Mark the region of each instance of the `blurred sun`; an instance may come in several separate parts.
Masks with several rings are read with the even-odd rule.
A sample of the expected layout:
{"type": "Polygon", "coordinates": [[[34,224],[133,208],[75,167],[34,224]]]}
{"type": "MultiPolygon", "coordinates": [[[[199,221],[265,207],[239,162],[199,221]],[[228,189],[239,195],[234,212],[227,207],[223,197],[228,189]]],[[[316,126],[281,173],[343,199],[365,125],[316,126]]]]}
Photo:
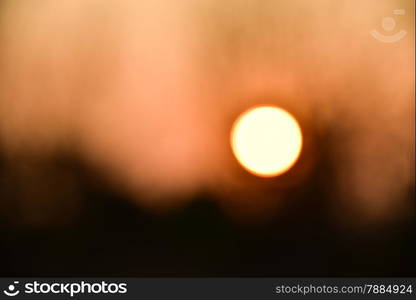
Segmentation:
{"type": "Polygon", "coordinates": [[[235,122],[231,132],[231,144],[234,154],[241,165],[250,172],[258,176],[265,177],[270,177],[279,175],[287,171],[294,165],[300,154],[302,146],[302,133],[297,121],[291,114],[284,110],[273,106],[262,106],[250,109],[242,114],[235,122]]]}

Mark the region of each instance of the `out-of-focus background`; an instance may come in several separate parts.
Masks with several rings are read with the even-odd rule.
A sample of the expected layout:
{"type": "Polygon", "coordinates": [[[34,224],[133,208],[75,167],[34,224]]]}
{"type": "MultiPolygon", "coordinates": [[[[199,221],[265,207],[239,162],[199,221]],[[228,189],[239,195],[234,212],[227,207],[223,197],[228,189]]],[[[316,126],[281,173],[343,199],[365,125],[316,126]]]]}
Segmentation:
{"type": "Polygon", "coordinates": [[[31,1],[0,0],[0,254],[3,260],[0,270],[2,276],[110,275],[115,276],[372,276],[380,275],[403,276],[416,275],[414,112],[415,77],[414,0],[366,0],[362,1],[320,0],[263,1],[257,0],[185,0],[177,1],[53,0],[31,1]],[[285,174],[272,178],[259,178],[245,171],[234,158],[229,141],[231,126],[242,111],[259,104],[272,104],[290,111],[299,122],[303,132],[304,146],[298,162],[285,174]]]}

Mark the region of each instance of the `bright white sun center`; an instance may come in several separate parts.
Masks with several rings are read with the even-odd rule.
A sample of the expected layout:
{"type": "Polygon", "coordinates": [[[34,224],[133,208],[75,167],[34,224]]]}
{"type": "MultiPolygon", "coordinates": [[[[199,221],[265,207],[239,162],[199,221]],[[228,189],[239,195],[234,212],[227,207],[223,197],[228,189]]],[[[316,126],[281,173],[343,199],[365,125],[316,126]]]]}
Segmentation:
{"type": "Polygon", "coordinates": [[[298,158],[302,147],[302,135],[301,130],[297,122],[293,116],[284,110],[273,106],[261,106],[249,110],[243,113],[234,123],[231,133],[231,144],[234,154],[241,165],[250,172],[258,176],[265,177],[270,177],[279,175],[285,172],[292,167],[298,158]]]}

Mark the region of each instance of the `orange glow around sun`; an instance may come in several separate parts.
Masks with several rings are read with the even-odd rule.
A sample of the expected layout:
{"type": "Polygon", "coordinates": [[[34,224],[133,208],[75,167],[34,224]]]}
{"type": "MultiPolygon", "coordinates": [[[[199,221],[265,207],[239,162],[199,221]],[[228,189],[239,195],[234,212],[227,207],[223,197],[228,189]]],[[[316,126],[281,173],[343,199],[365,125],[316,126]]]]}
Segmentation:
{"type": "Polygon", "coordinates": [[[302,147],[302,133],[299,125],[295,118],[289,113],[283,109],[272,106],[262,106],[250,109],[242,114],[234,123],[231,133],[231,144],[233,152],[237,160],[246,170],[255,175],[262,177],[273,177],[284,173],[294,165],[300,154],[302,147]]]}

